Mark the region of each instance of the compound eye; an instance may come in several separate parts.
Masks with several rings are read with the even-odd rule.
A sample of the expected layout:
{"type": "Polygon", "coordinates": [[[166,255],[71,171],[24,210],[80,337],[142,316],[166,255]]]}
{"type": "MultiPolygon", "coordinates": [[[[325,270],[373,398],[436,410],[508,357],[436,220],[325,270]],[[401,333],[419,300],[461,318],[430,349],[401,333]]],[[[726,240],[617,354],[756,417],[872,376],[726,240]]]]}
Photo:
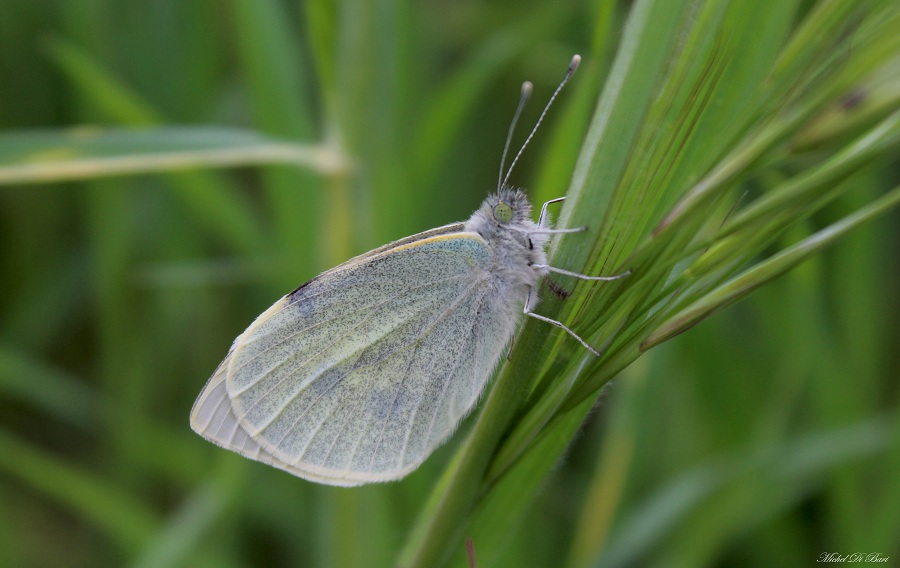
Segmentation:
{"type": "Polygon", "coordinates": [[[496,220],[502,223],[508,223],[512,220],[513,214],[512,208],[508,205],[501,202],[494,206],[493,210],[493,214],[496,220]]]}

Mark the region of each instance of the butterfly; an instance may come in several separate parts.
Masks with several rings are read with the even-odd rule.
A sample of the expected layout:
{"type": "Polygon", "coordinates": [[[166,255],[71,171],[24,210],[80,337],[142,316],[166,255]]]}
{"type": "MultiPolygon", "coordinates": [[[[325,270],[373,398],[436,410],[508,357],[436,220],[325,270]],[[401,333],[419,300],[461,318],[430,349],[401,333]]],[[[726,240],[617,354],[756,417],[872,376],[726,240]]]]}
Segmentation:
{"type": "Polygon", "coordinates": [[[624,276],[592,277],[548,266],[545,248],[551,235],[583,230],[550,228],[546,208],[563,197],[544,204],[538,222],[531,221],[531,205],[523,192],[506,185],[511,171],[554,100],[581,60],[576,54],[566,74],[504,176],[504,161],[515,124],[532,88],[526,81],[504,150],[497,191],[488,197],[468,220],[419,233],[360,255],[322,274],[281,298],[236,338],[228,354],[203,389],[191,411],[191,426],[197,433],[215,444],[314,482],[343,486],[398,480],[417,468],[451,433],[476,404],[523,316],[533,317],[563,329],[597,355],[596,351],[564,324],[532,312],[538,300],[535,291],[541,278],[551,272],[588,280],[609,280],[624,276]]]}

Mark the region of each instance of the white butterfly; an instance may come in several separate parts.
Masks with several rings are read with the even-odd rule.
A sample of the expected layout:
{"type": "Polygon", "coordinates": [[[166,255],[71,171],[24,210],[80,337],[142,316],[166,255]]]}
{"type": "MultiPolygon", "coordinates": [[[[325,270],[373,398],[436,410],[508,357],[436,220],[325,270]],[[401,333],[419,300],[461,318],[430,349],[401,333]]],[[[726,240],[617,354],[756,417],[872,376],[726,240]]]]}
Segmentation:
{"type": "MultiPolygon", "coordinates": [[[[230,352],[207,383],[193,407],[190,424],[197,433],[220,446],[318,483],[347,486],[400,479],[418,467],[451,433],[474,406],[524,313],[562,328],[595,353],[589,345],[561,323],[533,313],[536,285],[548,271],[591,280],[607,280],[619,277],[591,277],[549,267],[544,249],[549,235],[580,230],[550,229],[546,217],[546,203],[537,224],[530,219],[531,206],[523,192],[506,187],[509,171],[497,189],[465,223],[452,224],[414,235],[368,252],[322,274],[280,299],[235,340],[230,352]]],[[[580,57],[576,56],[550,103],[575,70],[580,57]]],[[[527,82],[516,118],[531,89],[527,82]]]]}

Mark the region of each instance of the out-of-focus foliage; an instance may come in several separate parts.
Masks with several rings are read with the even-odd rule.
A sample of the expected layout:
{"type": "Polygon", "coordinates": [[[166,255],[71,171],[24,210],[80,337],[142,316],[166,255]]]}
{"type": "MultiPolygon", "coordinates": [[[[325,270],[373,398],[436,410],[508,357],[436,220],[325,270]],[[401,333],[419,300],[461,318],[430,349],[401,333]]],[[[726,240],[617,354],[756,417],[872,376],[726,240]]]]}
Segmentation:
{"type": "Polygon", "coordinates": [[[825,553],[900,555],[900,417],[898,407],[900,285],[897,151],[900,140],[900,11],[892,1],[667,0],[482,3],[239,0],[61,1],[53,2],[0,2],[0,509],[0,566],[319,566],[466,565],[465,537],[471,537],[479,566],[787,565],[813,563],[825,553]],[[522,122],[532,124],[574,52],[585,61],[512,176],[538,202],[567,193],[559,223],[589,229],[554,243],[554,265],[595,274],[633,270],[627,280],[588,285],[553,277],[556,294],[544,286],[540,312],[560,318],[606,350],[596,359],[559,331],[534,321],[526,325],[482,405],[450,442],[403,482],[351,489],[318,486],[219,449],[190,432],[186,418],[195,397],[237,334],[283,293],[332,265],[389,240],[467,217],[492,186],[521,80],[533,80],[536,95],[522,122]]]}

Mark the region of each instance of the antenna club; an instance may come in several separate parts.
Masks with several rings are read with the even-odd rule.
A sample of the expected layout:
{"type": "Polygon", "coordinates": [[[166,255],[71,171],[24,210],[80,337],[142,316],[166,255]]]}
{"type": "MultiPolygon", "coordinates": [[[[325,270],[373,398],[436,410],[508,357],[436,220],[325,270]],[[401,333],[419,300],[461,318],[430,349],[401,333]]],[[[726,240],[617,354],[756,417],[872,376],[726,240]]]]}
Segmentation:
{"type": "Polygon", "coordinates": [[[579,54],[575,54],[572,58],[569,68],[568,73],[571,75],[578,67],[581,61],[581,57],[579,54]]]}
{"type": "Polygon", "coordinates": [[[533,84],[529,81],[524,81],[521,88],[521,93],[522,97],[528,97],[532,94],[533,88],[533,84]]]}

